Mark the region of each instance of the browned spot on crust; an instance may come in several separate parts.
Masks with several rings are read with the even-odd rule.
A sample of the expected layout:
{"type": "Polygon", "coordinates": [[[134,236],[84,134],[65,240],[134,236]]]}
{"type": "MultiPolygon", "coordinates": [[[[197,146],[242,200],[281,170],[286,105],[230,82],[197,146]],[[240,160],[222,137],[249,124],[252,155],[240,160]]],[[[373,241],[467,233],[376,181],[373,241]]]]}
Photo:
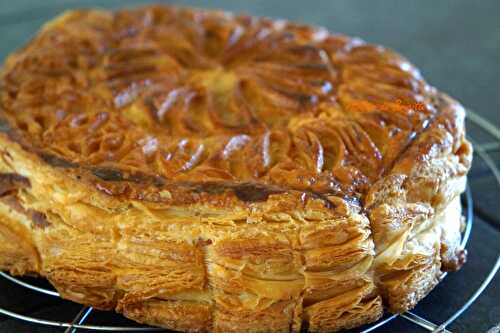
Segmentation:
{"type": "Polygon", "coordinates": [[[50,223],[47,218],[45,214],[37,211],[31,210],[30,211],[30,216],[32,221],[35,228],[39,228],[43,229],[50,226],[50,223]]]}
{"type": "Polygon", "coordinates": [[[29,188],[31,185],[29,179],[18,174],[12,173],[0,173],[0,196],[3,196],[14,191],[16,191],[21,188],[29,188]]]}
{"type": "Polygon", "coordinates": [[[17,212],[25,215],[28,213],[27,212],[24,208],[19,201],[19,200],[16,195],[11,193],[0,197],[0,202],[1,202],[17,212]]]}
{"type": "Polygon", "coordinates": [[[6,119],[0,117],[0,132],[8,133],[11,129],[10,125],[9,124],[6,119]]]}
{"type": "Polygon", "coordinates": [[[40,156],[45,162],[53,167],[66,168],[73,168],[78,166],[78,165],[69,161],[65,159],[49,153],[41,153],[40,156]]]}

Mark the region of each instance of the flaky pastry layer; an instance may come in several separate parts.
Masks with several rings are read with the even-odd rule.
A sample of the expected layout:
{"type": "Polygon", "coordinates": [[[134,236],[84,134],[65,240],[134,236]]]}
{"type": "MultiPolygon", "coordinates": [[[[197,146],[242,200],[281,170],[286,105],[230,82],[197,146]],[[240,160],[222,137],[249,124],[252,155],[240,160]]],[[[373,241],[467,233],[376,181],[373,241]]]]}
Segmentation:
{"type": "Polygon", "coordinates": [[[297,332],[305,328],[312,332],[331,332],[375,321],[387,310],[400,313],[411,308],[437,284],[442,272],[460,268],[466,257],[459,245],[461,218],[459,196],[464,189],[473,150],[464,135],[464,110],[457,102],[427,85],[415,68],[395,52],[354,39],[287,22],[236,16],[225,13],[166,7],[147,7],[113,13],[102,11],[74,11],[48,23],[29,45],[11,56],[5,65],[0,88],[0,268],[18,275],[34,274],[47,278],[65,298],[101,309],[115,310],[138,322],[188,332],[297,332]]]}

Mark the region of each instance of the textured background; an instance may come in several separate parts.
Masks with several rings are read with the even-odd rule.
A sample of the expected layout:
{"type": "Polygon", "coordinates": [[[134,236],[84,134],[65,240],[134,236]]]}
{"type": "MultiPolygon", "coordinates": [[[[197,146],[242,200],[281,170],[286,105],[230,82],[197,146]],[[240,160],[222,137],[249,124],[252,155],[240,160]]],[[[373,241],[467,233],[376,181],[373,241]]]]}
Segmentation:
{"type": "MultiPolygon", "coordinates": [[[[369,42],[381,44],[399,51],[420,68],[427,81],[461,101],[465,106],[474,110],[496,126],[500,125],[500,0],[474,0],[410,1],[386,0],[382,2],[368,1],[299,1],[295,0],[281,1],[260,0],[244,1],[207,1],[168,1],[176,4],[210,8],[219,8],[236,12],[284,18],[305,23],[324,26],[333,31],[358,36],[369,42]]],[[[469,262],[459,273],[451,274],[414,311],[436,323],[444,321],[459,308],[480,284],[500,252],[500,218],[499,187],[482,162],[476,157],[470,181],[475,200],[476,219],[469,246],[469,262]]],[[[58,0],[1,0],[0,5],[0,61],[4,59],[6,55],[27,42],[43,23],[67,9],[79,7],[113,7],[149,3],[145,1],[115,0],[100,1],[84,0],[80,1],[58,0]]],[[[0,279],[0,306],[24,313],[52,319],[69,320],[80,308],[67,302],[36,296],[0,279]]],[[[454,332],[485,332],[500,321],[500,279],[499,274],[475,304],[449,328],[454,332]]],[[[62,332],[56,329],[37,328],[0,316],[0,332],[62,332]]],[[[376,332],[424,332],[424,330],[412,325],[401,319],[397,319],[376,332]]],[[[479,142],[492,142],[493,138],[486,135],[478,128],[469,123],[468,133],[479,142]]],[[[112,314],[94,314],[88,321],[102,324],[111,319],[121,320],[112,314]]],[[[500,166],[500,152],[492,153],[495,163],[500,166]]]]}

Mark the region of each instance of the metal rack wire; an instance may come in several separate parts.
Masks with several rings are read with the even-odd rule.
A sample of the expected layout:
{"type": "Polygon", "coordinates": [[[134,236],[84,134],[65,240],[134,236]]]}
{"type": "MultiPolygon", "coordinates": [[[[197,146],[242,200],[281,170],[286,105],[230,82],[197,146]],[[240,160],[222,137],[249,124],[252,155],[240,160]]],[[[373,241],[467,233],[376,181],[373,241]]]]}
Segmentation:
{"type": "MultiPolygon", "coordinates": [[[[64,333],[74,333],[85,330],[90,331],[136,332],[144,332],[161,331],[161,328],[124,326],[93,325],[85,324],[85,322],[92,314],[93,308],[88,306],[83,306],[75,317],[70,321],[65,322],[42,319],[24,315],[0,307],[0,314],[37,325],[42,325],[56,327],[65,329],[64,333]]],[[[399,316],[410,322],[423,328],[430,332],[443,332],[452,333],[446,328],[471,306],[493,279],[500,266],[500,256],[498,256],[489,273],[485,276],[483,281],[479,287],[459,309],[451,316],[439,324],[434,323],[410,311],[402,314],[395,314],[389,315],[361,330],[360,333],[367,333],[379,328],[399,316]]],[[[476,155],[482,159],[491,171],[496,180],[500,188],[500,173],[494,161],[489,154],[492,151],[500,150],[500,130],[480,116],[472,111],[467,110],[468,119],[481,128],[494,138],[494,141],[480,144],[473,139],[469,138],[473,143],[476,155]]],[[[462,241],[462,246],[465,247],[468,241],[472,228],[474,215],[473,212],[473,200],[470,188],[468,187],[464,195],[464,199],[466,206],[466,227],[462,241]]],[[[27,289],[53,297],[61,297],[56,291],[40,287],[13,277],[6,273],[0,271],[0,276],[27,289]]],[[[442,279],[446,276],[445,272],[442,276],[442,279]]]]}

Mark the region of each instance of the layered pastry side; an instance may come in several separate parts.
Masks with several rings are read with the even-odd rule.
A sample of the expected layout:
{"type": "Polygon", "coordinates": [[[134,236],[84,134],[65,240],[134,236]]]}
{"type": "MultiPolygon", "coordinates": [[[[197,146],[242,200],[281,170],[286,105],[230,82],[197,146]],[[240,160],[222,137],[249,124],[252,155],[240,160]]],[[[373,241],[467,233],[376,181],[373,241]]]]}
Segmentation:
{"type": "Polygon", "coordinates": [[[461,218],[459,195],[463,192],[473,153],[464,133],[464,110],[460,104],[427,84],[413,65],[393,51],[321,29],[282,21],[183,8],[153,6],[113,12],[93,10],[68,12],[45,25],[32,41],[7,59],[0,78],[0,268],[16,275],[33,275],[46,277],[64,298],[100,309],[115,310],[138,322],[188,332],[333,332],[379,320],[385,310],[396,313],[410,309],[438,283],[442,272],[458,269],[465,261],[465,251],[459,247],[461,218]]]}

